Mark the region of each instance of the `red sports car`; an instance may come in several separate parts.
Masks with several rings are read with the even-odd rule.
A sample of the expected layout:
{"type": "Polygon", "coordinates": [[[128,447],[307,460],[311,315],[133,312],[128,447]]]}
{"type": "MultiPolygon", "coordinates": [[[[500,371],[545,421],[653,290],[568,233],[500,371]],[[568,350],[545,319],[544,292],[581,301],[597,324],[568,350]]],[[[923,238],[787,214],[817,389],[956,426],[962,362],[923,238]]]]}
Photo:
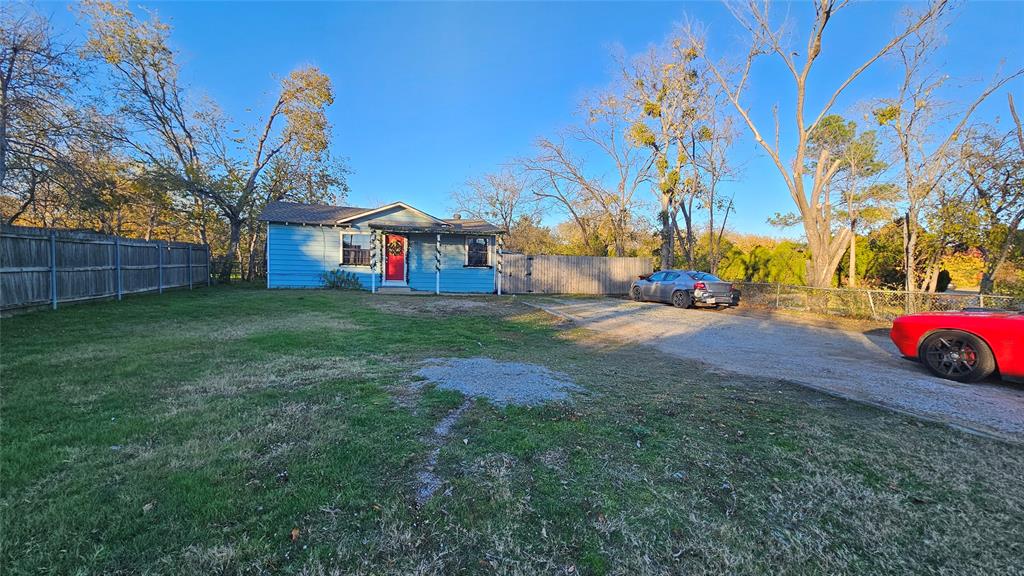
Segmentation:
{"type": "Polygon", "coordinates": [[[968,310],[958,312],[937,312],[912,314],[895,319],[889,336],[905,357],[919,360],[937,376],[961,382],[976,382],[997,371],[1002,378],[1009,380],[1024,381],[1024,312],[993,310],[968,310]]]}

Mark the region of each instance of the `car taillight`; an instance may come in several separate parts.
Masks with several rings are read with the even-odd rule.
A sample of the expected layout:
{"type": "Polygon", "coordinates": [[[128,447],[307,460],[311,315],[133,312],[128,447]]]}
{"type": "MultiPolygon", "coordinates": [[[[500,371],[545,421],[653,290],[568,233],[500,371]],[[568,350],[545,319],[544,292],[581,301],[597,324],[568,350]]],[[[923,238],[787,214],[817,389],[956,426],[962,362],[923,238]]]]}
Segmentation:
{"type": "Polygon", "coordinates": [[[706,290],[706,284],[703,282],[696,282],[694,285],[694,289],[699,290],[706,290]]]}

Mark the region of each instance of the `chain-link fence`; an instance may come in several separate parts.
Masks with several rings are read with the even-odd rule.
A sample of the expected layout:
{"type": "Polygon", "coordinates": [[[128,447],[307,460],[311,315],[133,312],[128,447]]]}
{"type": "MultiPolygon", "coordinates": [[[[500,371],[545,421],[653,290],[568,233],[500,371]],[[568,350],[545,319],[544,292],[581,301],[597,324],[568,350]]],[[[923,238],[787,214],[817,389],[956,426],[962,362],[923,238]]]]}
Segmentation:
{"type": "Polygon", "coordinates": [[[757,306],[804,311],[827,315],[880,320],[890,320],[901,315],[915,312],[960,310],[973,307],[1024,310],[1024,298],[979,294],[913,292],[884,290],[838,288],[818,288],[782,284],[735,282],[736,287],[742,292],[742,302],[757,306]]]}

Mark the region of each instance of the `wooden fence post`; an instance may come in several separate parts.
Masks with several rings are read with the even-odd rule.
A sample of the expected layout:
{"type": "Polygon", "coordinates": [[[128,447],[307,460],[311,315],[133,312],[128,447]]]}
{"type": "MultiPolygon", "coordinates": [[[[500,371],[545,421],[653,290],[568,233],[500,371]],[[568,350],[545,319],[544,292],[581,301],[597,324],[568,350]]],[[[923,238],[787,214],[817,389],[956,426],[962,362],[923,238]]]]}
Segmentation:
{"type": "Polygon", "coordinates": [[[526,257],[526,271],[524,275],[527,279],[527,288],[526,293],[533,293],[533,270],[534,256],[530,255],[526,257]]]}
{"type": "Polygon", "coordinates": [[[187,249],[187,274],[189,289],[191,290],[193,286],[192,265],[192,249],[191,244],[188,244],[187,249]]]}
{"type": "Polygon", "coordinates": [[[49,235],[50,261],[50,285],[52,309],[56,310],[58,306],[57,269],[56,258],[56,234],[54,230],[51,230],[49,235]]]}
{"type": "Polygon", "coordinates": [[[117,299],[122,300],[122,288],[121,267],[120,244],[119,237],[115,236],[114,239],[115,263],[115,282],[117,299]]]}
{"type": "Polygon", "coordinates": [[[158,256],[158,293],[162,295],[163,289],[163,248],[162,243],[158,241],[156,245],[158,256]]]}

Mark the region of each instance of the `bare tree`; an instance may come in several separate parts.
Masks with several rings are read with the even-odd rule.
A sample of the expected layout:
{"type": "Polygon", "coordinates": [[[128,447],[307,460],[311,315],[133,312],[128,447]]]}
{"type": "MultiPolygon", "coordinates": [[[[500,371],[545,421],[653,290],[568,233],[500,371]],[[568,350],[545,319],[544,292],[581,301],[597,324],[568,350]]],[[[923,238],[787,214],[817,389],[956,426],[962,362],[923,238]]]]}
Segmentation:
{"type": "Polygon", "coordinates": [[[692,264],[693,231],[692,226],[693,205],[698,193],[698,180],[684,178],[682,173],[688,162],[693,141],[689,137],[697,124],[697,101],[700,96],[699,72],[692,66],[699,53],[691,35],[680,34],[670,38],[666,48],[653,47],[640,56],[620,62],[623,79],[627,86],[626,96],[632,105],[636,117],[629,133],[631,141],[651,151],[653,163],[652,179],[656,181],[656,192],[659,203],[658,218],[661,238],[660,263],[662,268],[672,268],[675,259],[674,248],[675,212],[682,211],[687,229],[688,254],[692,264]]]}
{"type": "Polygon", "coordinates": [[[825,31],[838,13],[849,5],[847,0],[816,0],[814,19],[807,34],[806,45],[801,53],[789,46],[790,28],[773,25],[769,3],[751,0],[742,6],[729,5],[737,19],[750,35],[750,43],[745,60],[732,75],[722,64],[710,63],[709,67],[756,141],[772,160],[785,182],[798,211],[810,251],[808,282],[814,286],[828,286],[850,241],[850,229],[844,226],[836,231],[833,226],[833,208],[826,184],[834,177],[842,163],[832,158],[827,148],[820,151],[812,173],[807,170],[808,140],[818,124],[830,111],[843,92],[868,68],[899,45],[906,38],[944,13],[947,6],[946,0],[935,0],[913,18],[885,44],[876,50],[838,84],[816,114],[807,114],[807,92],[814,65],[821,54],[825,31]],[[788,162],[780,146],[780,124],[777,104],[774,109],[775,133],[772,142],[767,139],[741,100],[755,62],[763,55],[772,55],[779,59],[792,78],[795,95],[792,141],[796,142],[794,152],[788,162]]]}
{"type": "Polygon", "coordinates": [[[1024,73],[1024,68],[995,79],[965,109],[945,114],[940,113],[945,106],[938,98],[938,91],[950,78],[930,62],[941,43],[941,22],[933,18],[902,38],[898,46],[898,55],[903,74],[898,93],[894,98],[882,99],[873,115],[893,141],[900,167],[903,198],[906,209],[902,218],[903,232],[903,268],[906,291],[918,289],[916,272],[920,257],[918,243],[921,232],[921,211],[928,198],[940,185],[944,177],[955,164],[955,154],[952,150],[979,105],[1005,84],[1024,73]]]}
{"type": "Polygon", "coordinates": [[[832,180],[825,184],[825,195],[835,195],[834,203],[836,220],[844,220],[850,232],[849,249],[849,287],[856,286],[856,239],[859,227],[865,223],[873,223],[882,217],[889,216],[888,205],[897,200],[891,186],[875,185],[875,181],[888,166],[878,156],[877,134],[871,130],[858,132],[857,123],[836,115],[827,115],[817,126],[808,141],[809,161],[813,164],[821,149],[828,149],[830,158],[839,164],[832,180]]]}
{"type": "Polygon", "coordinates": [[[499,223],[505,231],[510,231],[517,220],[524,216],[531,217],[535,216],[538,210],[536,200],[529,192],[526,176],[519,171],[507,167],[495,172],[486,174],[480,177],[467,180],[461,188],[453,192],[451,196],[455,211],[469,215],[470,217],[499,223]]]}
{"type": "Polygon", "coordinates": [[[609,229],[612,248],[616,257],[625,255],[627,241],[633,231],[634,213],[639,203],[637,192],[647,180],[652,166],[651,156],[625,136],[628,125],[625,102],[613,95],[606,95],[584,102],[580,109],[585,116],[583,122],[566,130],[563,136],[556,140],[541,139],[538,143],[540,154],[520,162],[525,172],[533,176],[535,197],[553,202],[570,215],[588,243],[602,223],[609,229]],[[587,153],[598,151],[600,159],[611,166],[610,173],[600,173],[591,169],[581,155],[571,149],[570,142],[587,153]]]}
{"type": "Polygon", "coordinates": [[[77,171],[76,159],[96,147],[103,147],[109,139],[110,121],[74,90],[82,80],[86,68],[71,44],[58,42],[49,20],[22,7],[8,6],[0,12],[0,192],[18,199],[4,218],[9,222],[16,220],[36,201],[37,193],[44,188],[75,182],[75,177],[63,178],[77,171]]]}
{"type": "Polygon", "coordinates": [[[228,121],[213,104],[191,106],[186,102],[173,52],[168,45],[169,27],[151,14],[149,20],[140,20],[124,5],[92,0],[83,4],[81,9],[91,25],[87,47],[93,53],[103,58],[110,67],[116,95],[122,104],[122,114],[136,130],[123,141],[144,161],[178,177],[183,191],[215,206],[228,223],[228,240],[221,278],[227,281],[239,257],[239,247],[243,226],[250,215],[260,179],[273,158],[292,148],[306,152],[323,153],[328,148],[329,130],[324,109],[334,101],[330,79],[315,67],[299,67],[282,80],[279,93],[263,120],[244,138],[235,137],[227,127],[228,121]]]}
{"type": "Polygon", "coordinates": [[[999,131],[993,127],[981,128],[973,132],[961,146],[960,165],[968,180],[971,194],[968,200],[980,219],[982,236],[979,243],[985,262],[985,267],[980,286],[982,294],[993,291],[995,274],[1006,260],[1015,242],[1021,242],[1021,227],[1024,222],[1024,132],[1011,95],[1007,95],[1014,126],[1010,132],[999,131]]]}
{"type": "MultiPolygon", "coordinates": [[[[708,267],[712,274],[716,274],[721,258],[721,247],[729,215],[734,209],[733,196],[725,197],[719,193],[719,185],[734,176],[735,171],[729,153],[735,137],[733,118],[725,109],[725,95],[706,71],[699,77],[703,85],[697,100],[697,117],[700,122],[691,126],[689,134],[691,147],[689,157],[690,171],[688,187],[693,190],[701,208],[707,212],[708,267]],[[716,222],[716,216],[720,216],[720,221],[716,222]]],[[[686,245],[688,261],[691,268],[695,267],[693,229],[692,219],[694,213],[692,208],[684,213],[688,239],[686,245]]]]}

